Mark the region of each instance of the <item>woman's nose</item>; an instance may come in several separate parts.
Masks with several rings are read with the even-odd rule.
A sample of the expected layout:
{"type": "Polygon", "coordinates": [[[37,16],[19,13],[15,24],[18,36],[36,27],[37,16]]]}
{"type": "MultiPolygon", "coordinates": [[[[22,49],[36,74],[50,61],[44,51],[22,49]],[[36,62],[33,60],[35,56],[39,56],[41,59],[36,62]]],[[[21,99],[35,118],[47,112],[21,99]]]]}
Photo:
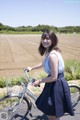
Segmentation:
{"type": "Polygon", "coordinates": [[[44,39],[44,43],[45,42],[48,40],[44,39]]]}

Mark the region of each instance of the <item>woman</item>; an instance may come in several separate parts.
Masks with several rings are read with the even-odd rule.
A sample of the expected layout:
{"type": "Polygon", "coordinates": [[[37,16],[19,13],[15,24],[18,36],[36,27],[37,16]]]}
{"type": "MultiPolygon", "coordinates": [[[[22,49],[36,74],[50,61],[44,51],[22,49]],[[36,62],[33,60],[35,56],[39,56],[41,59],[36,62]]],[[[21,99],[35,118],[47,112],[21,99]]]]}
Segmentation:
{"type": "Polygon", "coordinates": [[[48,77],[41,79],[39,79],[32,84],[36,87],[42,83],[45,83],[45,86],[41,94],[36,101],[36,105],[38,108],[40,110],[47,115],[49,120],[60,120],[60,117],[64,115],[66,112],[73,116],[74,114],[71,102],[70,93],[70,91],[67,83],[65,79],[64,78],[64,62],[60,52],[60,50],[57,46],[58,40],[57,36],[51,31],[48,30],[44,32],[41,37],[41,42],[39,47],[39,51],[40,55],[46,55],[45,58],[44,62],[34,67],[28,67],[29,70],[31,70],[39,68],[44,67],[45,72],[48,74],[48,77]]]}

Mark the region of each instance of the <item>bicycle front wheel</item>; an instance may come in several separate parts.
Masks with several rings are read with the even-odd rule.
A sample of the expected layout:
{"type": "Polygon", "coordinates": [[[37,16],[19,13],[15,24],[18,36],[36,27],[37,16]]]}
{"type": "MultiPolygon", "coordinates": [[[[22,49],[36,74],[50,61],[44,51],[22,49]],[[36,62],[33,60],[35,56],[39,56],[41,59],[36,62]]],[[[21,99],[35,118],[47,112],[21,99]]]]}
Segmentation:
{"type": "Polygon", "coordinates": [[[77,105],[80,100],[80,87],[76,85],[69,85],[71,96],[71,100],[73,108],[77,105]]]}
{"type": "Polygon", "coordinates": [[[6,96],[0,99],[0,111],[4,113],[5,111],[8,115],[8,120],[23,120],[25,118],[29,111],[29,102],[25,97],[21,98],[19,97],[21,96],[15,96],[17,95],[11,96],[13,95],[10,95],[6,96]]]}

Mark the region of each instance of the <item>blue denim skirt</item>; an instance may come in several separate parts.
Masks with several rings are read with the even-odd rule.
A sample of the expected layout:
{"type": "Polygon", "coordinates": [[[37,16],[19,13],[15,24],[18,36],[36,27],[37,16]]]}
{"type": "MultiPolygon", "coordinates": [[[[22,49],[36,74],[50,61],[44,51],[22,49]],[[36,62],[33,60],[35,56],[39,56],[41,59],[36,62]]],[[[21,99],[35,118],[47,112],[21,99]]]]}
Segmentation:
{"type": "Polygon", "coordinates": [[[38,109],[44,113],[44,114],[53,116],[60,117],[64,115],[64,113],[69,113],[72,117],[74,114],[74,113],[71,101],[70,90],[67,82],[64,78],[64,74],[62,73],[58,75],[58,77],[57,81],[49,83],[46,83],[42,92],[36,101],[36,105],[38,109]]]}

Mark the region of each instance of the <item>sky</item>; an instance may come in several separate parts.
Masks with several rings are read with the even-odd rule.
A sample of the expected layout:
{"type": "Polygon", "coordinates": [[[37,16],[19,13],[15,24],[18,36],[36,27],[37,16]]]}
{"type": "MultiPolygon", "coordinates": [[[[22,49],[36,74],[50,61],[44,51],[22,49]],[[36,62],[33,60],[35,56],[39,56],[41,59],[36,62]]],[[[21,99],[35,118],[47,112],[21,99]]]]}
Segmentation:
{"type": "Polygon", "coordinates": [[[51,25],[57,27],[74,26],[80,26],[80,0],[0,0],[0,23],[4,24],[2,25],[7,25],[13,27],[26,26],[30,25],[31,26],[36,26],[40,24],[41,25],[51,25]]]}

